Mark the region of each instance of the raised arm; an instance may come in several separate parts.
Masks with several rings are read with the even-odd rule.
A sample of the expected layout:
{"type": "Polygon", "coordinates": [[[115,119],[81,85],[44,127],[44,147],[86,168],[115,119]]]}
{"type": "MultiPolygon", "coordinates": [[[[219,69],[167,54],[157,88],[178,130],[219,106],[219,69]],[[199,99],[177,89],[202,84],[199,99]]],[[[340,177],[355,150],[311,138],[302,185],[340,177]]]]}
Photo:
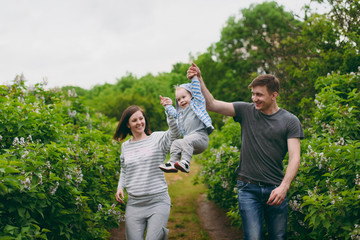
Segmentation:
{"type": "Polygon", "coordinates": [[[158,141],[159,145],[163,151],[168,152],[173,141],[181,136],[178,127],[176,117],[177,119],[177,114],[175,109],[172,105],[172,102],[170,98],[160,96],[161,103],[164,107],[167,118],[167,122],[169,127],[169,129],[163,133],[158,141]]]}
{"type": "Polygon", "coordinates": [[[172,100],[168,97],[164,97],[160,95],[159,97],[160,97],[161,102],[160,102],[164,107],[167,115],[173,117],[173,118],[177,118],[178,117],[176,109],[172,106],[172,100]]]}
{"type": "Polygon", "coordinates": [[[192,65],[188,70],[187,72],[187,76],[190,80],[191,79],[195,76],[197,76],[200,83],[201,91],[206,101],[206,106],[207,110],[228,116],[235,116],[235,111],[234,107],[232,103],[216,100],[207,88],[202,78],[200,70],[193,62],[192,65]]]}

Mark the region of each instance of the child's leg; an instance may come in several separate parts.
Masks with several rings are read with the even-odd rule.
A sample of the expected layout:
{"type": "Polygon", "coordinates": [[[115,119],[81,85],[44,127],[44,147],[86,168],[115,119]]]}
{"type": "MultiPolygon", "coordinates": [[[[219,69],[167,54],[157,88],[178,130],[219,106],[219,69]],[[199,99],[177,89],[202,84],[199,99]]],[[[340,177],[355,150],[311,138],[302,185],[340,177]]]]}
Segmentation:
{"type": "Polygon", "coordinates": [[[178,139],[174,140],[170,148],[170,159],[169,161],[174,163],[175,162],[180,160],[182,149],[182,142],[185,140],[183,139],[178,139]]]}
{"type": "Polygon", "coordinates": [[[193,154],[198,154],[202,152],[207,148],[209,141],[208,134],[203,132],[196,132],[185,136],[182,142],[181,141],[182,146],[181,147],[182,150],[181,161],[177,161],[174,165],[175,168],[183,172],[189,173],[190,169],[190,162],[193,154]]]}
{"type": "Polygon", "coordinates": [[[170,158],[168,162],[160,164],[159,167],[161,170],[167,173],[174,173],[178,172],[178,171],[174,165],[176,162],[180,160],[181,154],[181,142],[184,140],[182,139],[178,139],[174,141],[173,142],[170,148],[170,158]]]}
{"type": "Polygon", "coordinates": [[[184,141],[182,143],[182,153],[181,160],[184,160],[190,163],[193,154],[199,154],[206,150],[208,146],[209,142],[209,138],[207,133],[203,132],[194,132],[194,133],[187,135],[184,137],[184,141]]]}

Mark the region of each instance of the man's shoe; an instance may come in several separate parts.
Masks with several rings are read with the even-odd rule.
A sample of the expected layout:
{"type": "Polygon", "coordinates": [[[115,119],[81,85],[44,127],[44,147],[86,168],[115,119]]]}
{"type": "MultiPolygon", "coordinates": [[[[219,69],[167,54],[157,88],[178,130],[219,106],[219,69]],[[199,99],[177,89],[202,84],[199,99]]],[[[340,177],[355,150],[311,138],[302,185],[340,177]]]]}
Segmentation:
{"type": "Polygon", "coordinates": [[[163,171],[167,173],[175,173],[179,171],[174,167],[174,163],[170,162],[166,162],[168,163],[164,163],[159,166],[159,168],[163,171]]]}
{"type": "Polygon", "coordinates": [[[174,167],[175,165],[175,168],[183,172],[188,173],[189,173],[190,168],[190,164],[186,161],[184,160],[179,161],[175,162],[174,167]]]}

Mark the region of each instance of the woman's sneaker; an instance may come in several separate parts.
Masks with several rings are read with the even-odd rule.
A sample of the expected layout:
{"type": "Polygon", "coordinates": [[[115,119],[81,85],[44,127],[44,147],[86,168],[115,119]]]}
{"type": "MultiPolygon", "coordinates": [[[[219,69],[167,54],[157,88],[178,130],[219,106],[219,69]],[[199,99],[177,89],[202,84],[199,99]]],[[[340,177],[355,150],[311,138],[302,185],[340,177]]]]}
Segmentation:
{"type": "Polygon", "coordinates": [[[175,165],[175,168],[183,172],[188,173],[189,173],[190,167],[190,162],[189,164],[186,160],[183,160],[175,162],[174,167],[175,165]]]}
{"type": "Polygon", "coordinates": [[[161,164],[159,167],[161,170],[167,173],[175,173],[179,171],[174,167],[174,163],[169,161],[169,162],[161,164]]]}

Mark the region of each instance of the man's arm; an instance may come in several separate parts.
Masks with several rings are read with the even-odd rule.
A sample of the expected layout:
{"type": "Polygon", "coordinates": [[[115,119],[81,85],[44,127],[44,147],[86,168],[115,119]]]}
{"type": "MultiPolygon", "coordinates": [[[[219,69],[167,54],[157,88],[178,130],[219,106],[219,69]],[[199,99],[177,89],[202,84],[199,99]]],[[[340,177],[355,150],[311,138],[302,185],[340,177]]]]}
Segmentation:
{"type": "Polygon", "coordinates": [[[192,65],[188,70],[187,73],[187,77],[190,79],[195,76],[197,76],[200,82],[200,85],[202,93],[206,101],[206,109],[210,111],[214,112],[227,116],[235,116],[235,111],[234,107],[232,103],[216,100],[207,88],[202,78],[200,70],[193,62],[192,65]]]}
{"type": "Polygon", "coordinates": [[[272,192],[268,200],[267,204],[271,205],[275,205],[277,206],[281,204],[285,198],[288,190],[289,190],[291,184],[297,173],[300,166],[300,139],[298,138],[289,138],[287,141],[288,144],[289,160],[285,175],[279,187],[275,188],[272,192]]]}

